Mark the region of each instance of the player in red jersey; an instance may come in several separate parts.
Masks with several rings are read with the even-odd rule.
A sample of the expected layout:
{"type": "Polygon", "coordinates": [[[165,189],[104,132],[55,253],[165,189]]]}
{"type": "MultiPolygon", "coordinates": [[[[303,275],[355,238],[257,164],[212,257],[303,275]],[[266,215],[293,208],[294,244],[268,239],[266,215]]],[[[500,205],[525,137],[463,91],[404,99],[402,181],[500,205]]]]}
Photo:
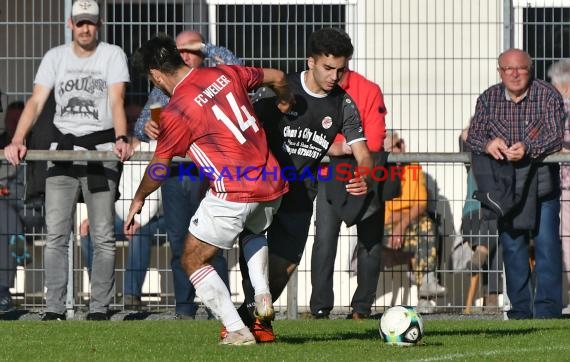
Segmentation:
{"type": "MultiPolygon", "coordinates": [[[[142,73],[147,74],[153,83],[171,97],[160,117],[160,131],[157,148],[131,204],[129,214],[125,223],[127,234],[134,216],[143,206],[145,197],[158,188],[166,175],[172,157],[189,155],[201,169],[208,169],[211,176],[210,189],[191,220],[182,261],[183,266],[202,301],[223,324],[228,333],[220,343],[231,345],[253,344],[256,340],[238,315],[226,287],[209,262],[219,249],[231,249],[244,228],[259,234],[269,226],[284,194],[288,191],[286,182],[281,178],[279,165],[268,148],[265,134],[254,113],[247,92],[265,83],[277,93],[279,109],[283,112],[290,110],[292,98],[283,73],[279,70],[234,66],[219,66],[215,68],[189,68],[182,59],[174,41],[166,36],[158,36],[147,42],[135,55],[136,68],[142,73]]],[[[273,319],[274,313],[268,283],[267,244],[255,240],[244,243],[242,251],[246,257],[255,291],[256,315],[262,319],[273,319]]]]}

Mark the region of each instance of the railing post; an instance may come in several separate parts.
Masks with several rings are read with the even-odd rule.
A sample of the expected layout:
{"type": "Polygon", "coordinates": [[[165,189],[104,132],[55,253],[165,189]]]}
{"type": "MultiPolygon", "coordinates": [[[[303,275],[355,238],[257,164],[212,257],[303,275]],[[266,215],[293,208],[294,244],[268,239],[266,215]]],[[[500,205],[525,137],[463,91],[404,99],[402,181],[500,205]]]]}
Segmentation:
{"type": "Polygon", "coordinates": [[[74,300],[75,296],[74,283],[74,238],[74,232],[72,231],[69,236],[68,251],[68,272],[67,295],[66,300],[67,318],[72,319],[74,316],[74,300]]]}

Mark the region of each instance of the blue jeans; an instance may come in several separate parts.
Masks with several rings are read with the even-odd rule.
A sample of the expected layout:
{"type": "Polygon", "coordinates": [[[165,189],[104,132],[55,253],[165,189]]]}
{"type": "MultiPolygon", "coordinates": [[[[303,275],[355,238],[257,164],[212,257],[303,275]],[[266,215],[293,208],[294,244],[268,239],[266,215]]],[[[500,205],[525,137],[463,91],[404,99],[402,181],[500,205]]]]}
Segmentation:
{"type": "MultiPolygon", "coordinates": [[[[166,180],[161,186],[165,223],[172,254],[171,265],[172,270],[176,305],[175,309],[177,314],[195,316],[198,307],[195,302],[195,289],[189,281],[189,277],[181,266],[181,260],[191,218],[197,210],[207,185],[202,181],[195,181],[187,176],[180,177],[174,176],[166,180]]],[[[227,263],[221,251],[212,259],[212,265],[220,276],[226,285],[228,285],[228,270],[227,263]]],[[[177,167],[176,163],[173,167],[177,167]]]]}
{"type": "MultiPolygon", "coordinates": [[[[157,233],[164,234],[164,217],[154,217],[136,233],[129,242],[127,263],[124,277],[123,294],[127,295],[141,296],[144,279],[150,263],[150,254],[152,245],[165,241],[167,239],[159,240],[156,235],[157,233]]],[[[90,236],[88,234],[86,237],[82,237],[81,242],[82,251],[86,258],[86,262],[89,273],[91,273],[92,257],[93,256],[90,236]]],[[[123,232],[123,220],[115,215],[115,235],[118,240],[128,240],[123,232]]]]}
{"type": "Polygon", "coordinates": [[[560,221],[559,216],[560,204],[558,197],[552,199],[540,201],[538,205],[539,209],[539,219],[537,227],[531,232],[535,243],[535,260],[534,279],[531,280],[528,245],[530,234],[523,230],[514,230],[504,225],[499,226],[500,235],[499,240],[502,246],[508,296],[512,305],[508,315],[509,319],[550,318],[560,318],[562,308],[562,254],[559,230],[560,221]]]}

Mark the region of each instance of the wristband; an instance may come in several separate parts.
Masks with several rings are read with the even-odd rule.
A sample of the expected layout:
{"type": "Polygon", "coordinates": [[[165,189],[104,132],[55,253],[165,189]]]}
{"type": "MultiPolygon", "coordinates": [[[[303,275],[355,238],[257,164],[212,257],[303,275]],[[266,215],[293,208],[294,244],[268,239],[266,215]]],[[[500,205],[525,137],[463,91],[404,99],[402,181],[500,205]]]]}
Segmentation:
{"type": "Polygon", "coordinates": [[[129,143],[129,140],[127,136],[125,135],[120,135],[122,136],[117,136],[115,140],[116,143],[118,141],[121,140],[125,143],[129,143]]]}

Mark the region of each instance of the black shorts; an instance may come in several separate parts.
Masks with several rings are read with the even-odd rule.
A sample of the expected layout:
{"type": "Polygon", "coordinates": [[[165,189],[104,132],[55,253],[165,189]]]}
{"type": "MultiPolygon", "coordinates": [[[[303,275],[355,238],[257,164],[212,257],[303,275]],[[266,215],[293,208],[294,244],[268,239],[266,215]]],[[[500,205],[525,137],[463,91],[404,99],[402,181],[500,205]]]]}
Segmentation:
{"type": "Polygon", "coordinates": [[[271,225],[267,231],[269,253],[276,255],[289,261],[296,264],[300,263],[308,237],[313,210],[313,205],[317,192],[317,183],[307,180],[304,182],[290,182],[290,188],[288,193],[284,195],[281,205],[271,225]]]}

